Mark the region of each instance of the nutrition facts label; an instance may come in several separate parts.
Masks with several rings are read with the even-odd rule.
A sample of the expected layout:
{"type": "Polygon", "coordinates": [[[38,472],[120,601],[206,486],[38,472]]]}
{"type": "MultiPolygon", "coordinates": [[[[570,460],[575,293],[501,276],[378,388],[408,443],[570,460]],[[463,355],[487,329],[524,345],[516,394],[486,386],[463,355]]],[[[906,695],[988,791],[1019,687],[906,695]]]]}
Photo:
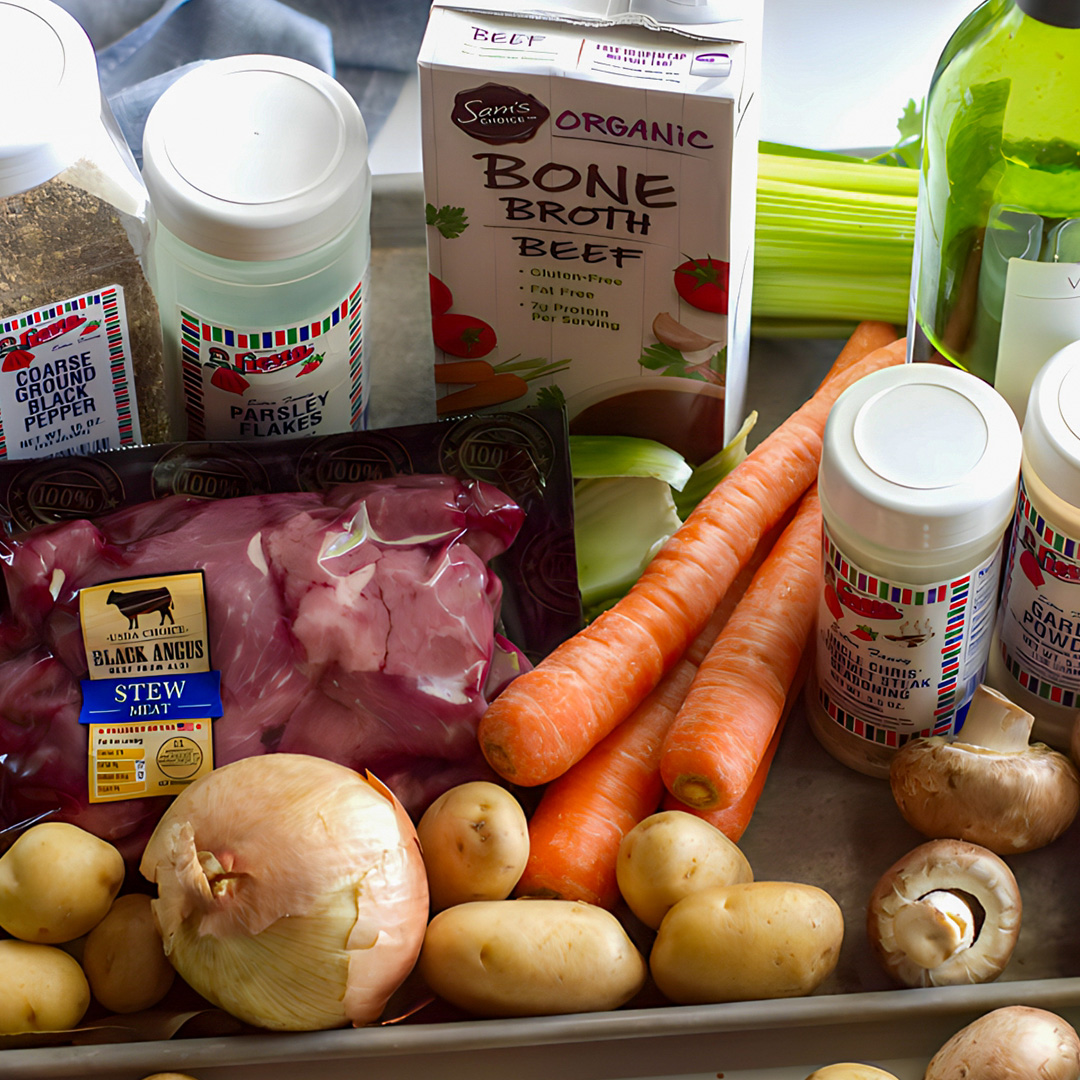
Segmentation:
{"type": "Polygon", "coordinates": [[[98,802],[174,793],[202,773],[211,756],[209,752],[210,722],[203,721],[155,724],[113,725],[91,725],[90,780],[91,801],[98,802]]]}

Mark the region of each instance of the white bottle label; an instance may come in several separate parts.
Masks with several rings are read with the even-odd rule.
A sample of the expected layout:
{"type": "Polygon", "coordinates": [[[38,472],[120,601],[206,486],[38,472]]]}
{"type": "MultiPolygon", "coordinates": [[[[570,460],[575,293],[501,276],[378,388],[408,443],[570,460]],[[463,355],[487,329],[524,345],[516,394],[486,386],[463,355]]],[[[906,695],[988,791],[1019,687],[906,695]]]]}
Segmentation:
{"type": "Polygon", "coordinates": [[[311,436],[361,429],[366,423],[367,395],[362,346],[362,288],[361,284],[329,311],[305,324],[270,328],[240,328],[215,325],[184,306],[179,309],[181,367],[189,438],[223,440],[275,439],[311,436]]]}
{"type": "Polygon", "coordinates": [[[123,289],[115,284],[0,320],[0,458],[19,459],[90,453],[141,443],[123,289]]]}
{"type": "Polygon", "coordinates": [[[1003,662],[1016,680],[1028,691],[1056,705],[1076,709],[1080,693],[1080,540],[1056,531],[1046,523],[1021,482],[1001,604],[1000,639],[1003,662]]]}
{"type": "Polygon", "coordinates": [[[973,693],[984,672],[991,639],[1001,561],[1001,544],[986,561],[956,578],[931,584],[913,585],[877,577],[854,563],[836,544],[827,527],[823,532],[825,574],[818,618],[816,669],[819,701],[828,716],[856,736],[885,747],[899,747],[917,733],[952,734],[959,728],[973,693]]]}
{"type": "Polygon", "coordinates": [[[1035,374],[1049,358],[1066,345],[1080,338],[1080,263],[1046,262],[1012,258],[1008,264],[994,384],[1022,421],[1035,374]]]}

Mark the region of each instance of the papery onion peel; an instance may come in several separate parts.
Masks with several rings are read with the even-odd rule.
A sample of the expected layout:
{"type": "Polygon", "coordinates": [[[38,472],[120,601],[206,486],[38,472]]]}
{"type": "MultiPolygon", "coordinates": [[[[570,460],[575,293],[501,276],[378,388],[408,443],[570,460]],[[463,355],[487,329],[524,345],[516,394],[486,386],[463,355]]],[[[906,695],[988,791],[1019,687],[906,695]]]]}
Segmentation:
{"type": "Polygon", "coordinates": [[[195,780],[168,808],[146,846],[139,870],[159,888],[152,907],[167,955],[182,978],[203,997],[240,1019],[257,1026],[277,1030],[314,1030],[373,1022],[414,965],[423,941],[428,912],[426,875],[414,827],[400,803],[380,781],[330,761],[307,755],[275,753],[238,760],[195,780]]]}

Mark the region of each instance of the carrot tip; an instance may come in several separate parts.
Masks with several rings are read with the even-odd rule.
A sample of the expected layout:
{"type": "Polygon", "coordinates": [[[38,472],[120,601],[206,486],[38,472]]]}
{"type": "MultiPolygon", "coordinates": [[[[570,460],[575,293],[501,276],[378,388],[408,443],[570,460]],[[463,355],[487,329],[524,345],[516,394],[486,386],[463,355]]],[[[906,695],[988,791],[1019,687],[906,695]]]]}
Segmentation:
{"type": "Polygon", "coordinates": [[[707,777],[699,775],[684,775],[677,778],[672,787],[672,794],[683,803],[696,809],[710,809],[716,806],[719,800],[719,794],[715,786],[707,777]]]}

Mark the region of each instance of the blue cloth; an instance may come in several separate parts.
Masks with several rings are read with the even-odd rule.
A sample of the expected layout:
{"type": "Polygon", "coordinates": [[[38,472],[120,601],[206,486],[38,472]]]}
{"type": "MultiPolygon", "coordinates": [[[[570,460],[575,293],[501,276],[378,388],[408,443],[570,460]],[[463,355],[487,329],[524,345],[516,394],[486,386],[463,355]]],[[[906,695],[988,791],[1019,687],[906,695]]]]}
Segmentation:
{"type": "Polygon", "coordinates": [[[142,134],[147,114],[158,97],[182,73],[207,60],[248,53],[269,53],[298,59],[336,76],[357,101],[372,139],[378,133],[415,66],[431,0],[292,0],[287,4],[277,0],[56,0],[81,23],[97,50],[102,89],[140,166],[142,134]]]}

